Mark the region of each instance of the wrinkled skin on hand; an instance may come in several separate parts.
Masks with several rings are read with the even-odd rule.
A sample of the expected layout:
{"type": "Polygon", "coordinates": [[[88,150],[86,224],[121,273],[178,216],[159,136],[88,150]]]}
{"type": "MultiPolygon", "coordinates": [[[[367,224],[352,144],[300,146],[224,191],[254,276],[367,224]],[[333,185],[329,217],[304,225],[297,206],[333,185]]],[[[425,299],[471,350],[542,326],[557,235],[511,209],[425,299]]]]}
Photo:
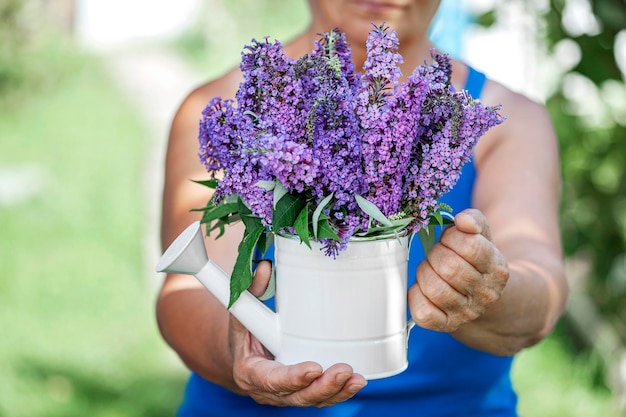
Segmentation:
{"type": "Polygon", "coordinates": [[[486,218],[479,210],[469,209],[461,212],[455,217],[455,224],[444,230],[439,241],[429,252],[426,259],[418,267],[416,274],[416,282],[409,290],[408,301],[413,320],[421,327],[442,332],[453,332],[465,323],[478,319],[502,295],[509,276],[507,261],[493,243],[486,218]]]}
{"type": "MultiPolygon", "coordinates": [[[[252,334],[248,332],[238,320],[231,315],[229,326],[229,343],[233,359],[233,375],[236,383],[243,393],[248,395],[259,403],[280,406],[307,406],[324,407],[345,401],[355,395],[368,382],[360,375],[355,373],[348,364],[335,364],[324,372],[320,365],[314,362],[306,362],[286,366],[273,360],[272,356],[252,334]]],[[[260,263],[256,270],[254,280],[250,290],[256,296],[261,295],[267,286],[271,270],[271,264],[265,261],[260,263]]]]}

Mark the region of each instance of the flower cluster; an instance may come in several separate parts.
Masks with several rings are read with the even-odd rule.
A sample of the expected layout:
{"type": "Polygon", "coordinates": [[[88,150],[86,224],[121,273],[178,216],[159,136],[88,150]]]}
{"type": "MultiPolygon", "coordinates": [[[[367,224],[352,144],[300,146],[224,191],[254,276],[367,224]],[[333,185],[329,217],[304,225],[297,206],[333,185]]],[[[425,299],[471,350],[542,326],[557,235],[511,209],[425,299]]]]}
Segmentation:
{"type": "Polygon", "coordinates": [[[352,237],[394,232],[405,228],[413,232],[425,228],[438,208],[438,199],[456,184],[463,165],[469,160],[476,141],[490,128],[502,122],[498,107],[485,106],[462,91],[455,91],[450,83],[451,65],[448,56],[432,51],[432,63],[418,66],[405,82],[400,82],[402,57],[398,52],[398,39],[395,32],[383,25],[374,27],[367,40],[367,56],[362,73],[356,72],[345,35],[337,30],[323,34],[311,53],[296,60],[287,58],[279,41],[255,40],[242,53],[241,70],[244,76],[235,100],[212,99],[204,110],[199,132],[200,158],[213,177],[214,196],[206,208],[203,222],[218,227],[240,218],[246,223],[246,236],[254,236],[246,247],[259,244],[267,231],[296,233],[307,245],[310,239],[322,241],[328,255],[336,256],[352,237]]]}

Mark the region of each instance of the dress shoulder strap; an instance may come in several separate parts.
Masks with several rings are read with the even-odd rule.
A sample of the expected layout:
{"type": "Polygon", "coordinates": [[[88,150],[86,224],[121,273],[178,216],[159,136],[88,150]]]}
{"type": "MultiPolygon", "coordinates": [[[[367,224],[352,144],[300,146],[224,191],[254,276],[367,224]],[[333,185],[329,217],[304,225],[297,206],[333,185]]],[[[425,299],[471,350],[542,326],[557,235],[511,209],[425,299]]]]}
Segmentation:
{"type": "Polygon", "coordinates": [[[476,70],[472,67],[468,65],[468,74],[466,82],[465,88],[468,92],[473,98],[479,98],[486,80],[486,76],[481,72],[476,70]]]}

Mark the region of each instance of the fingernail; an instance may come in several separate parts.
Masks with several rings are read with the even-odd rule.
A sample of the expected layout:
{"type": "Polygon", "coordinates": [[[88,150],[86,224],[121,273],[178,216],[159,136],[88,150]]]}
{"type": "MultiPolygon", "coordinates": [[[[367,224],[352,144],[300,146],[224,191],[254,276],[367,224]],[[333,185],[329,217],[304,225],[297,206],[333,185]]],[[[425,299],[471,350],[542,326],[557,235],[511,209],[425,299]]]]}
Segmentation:
{"type": "Polygon", "coordinates": [[[336,383],[339,384],[343,384],[350,378],[351,374],[346,372],[342,372],[344,373],[339,373],[335,378],[336,383]]]}
{"type": "Polygon", "coordinates": [[[349,387],[348,390],[349,393],[354,394],[361,390],[363,388],[367,385],[367,381],[366,381],[361,384],[356,384],[349,387]]]}

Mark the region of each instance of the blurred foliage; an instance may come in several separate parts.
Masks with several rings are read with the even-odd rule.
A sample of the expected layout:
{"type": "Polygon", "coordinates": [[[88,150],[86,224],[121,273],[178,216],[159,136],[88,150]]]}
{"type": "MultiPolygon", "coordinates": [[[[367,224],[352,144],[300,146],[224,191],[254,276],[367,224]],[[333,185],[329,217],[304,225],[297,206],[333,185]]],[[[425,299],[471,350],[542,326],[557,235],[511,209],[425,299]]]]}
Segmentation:
{"type": "Polygon", "coordinates": [[[21,73],[21,66],[19,63],[21,56],[19,52],[23,49],[26,43],[27,35],[26,29],[22,26],[19,18],[23,7],[23,0],[2,0],[0,3],[0,95],[10,86],[20,82],[24,79],[21,73]]]}
{"type": "Polygon", "coordinates": [[[525,349],[516,356],[512,372],[512,380],[519,395],[518,416],[557,417],[617,417],[626,415],[612,398],[612,394],[603,383],[604,377],[601,373],[602,361],[595,352],[578,352],[567,335],[567,331],[560,328],[566,323],[561,322],[557,327],[557,331],[537,346],[530,349],[525,349]]]}
{"type": "Polygon", "coordinates": [[[0,416],[10,417],[164,417],[173,415],[184,386],[185,373],[160,338],[153,315],[156,284],[152,268],[143,264],[145,217],[143,170],[149,136],[134,109],[106,74],[102,61],[79,50],[68,35],[47,25],[38,0],[0,0],[0,191],[0,297],[0,416]]]}
{"type": "MultiPolygon", "coordinates": [[[[618,64],[618,45],[626,57],[626,3],[622,0],[591,0],[587,1],[555,0],[528,2],[518,1],[538,21],[537,44],[559,73],[555,84],[545,100],[558,136],[561,156],[563,184],[561,216],[562,226],[562,239],[566,256],[578,256],[591,262],[591,270],[586,283],[586,289],[601,312],[617,329],[623,341],[626,341],[626,305],[623,301],[626,296],[626,139],[626,85],[623,71],[618,64]]],[[[501,5],[477,18],[477,22],[485,27],[498,22],[498,9],[501,5]]]]}
{"type": "MultiPolygon", "coordinates": [[[[615,329],[622,343],[626,343],[626,215],[626,82],[625,78],[626,64],[617,60],[626,60],[626,2],[622,0],[554,0],[532,1],[518,0],[514,3],[498,4],[477,19],[477,23],[487,27],[501,23],[500,17],[507,18],[504,8],[514,6],[516,11],[525,10],[532,17],[537,55],[542,57],[539,65],[548,78],[555,77],[555,82],[546,93],[545,102],[554,124],[559,143],[563,184],[561,207],[562,240],[566,257],[576,257],[589,264],[589,271],[583,282],[577,283],[590,297],[603,318],[615,329]]],[[[580,358],[597,353],[598,346],[587,346],[588,339],[582,336],[580,327],[564,319],[553,336],[565,338],[575,352],[573,357],[580,358]]],[[[605,351],[602,359],[588,362],[587,367],[592,373],[597,386],[611,384],[609,375],[615,372],[605,351]]],[[[616,415],[602,413],[589,415],[616,415]]]]}
{"type": "Polygon", "coordinates": [[[303,30],[309,22],[310,18],[306,0],[291,0],[288,7],[280,0],[207,0],[202,11],[184,34],[175,40],[173,47],[207,73],[207,78],[213,78],[239,64],[243,47],[250,42],[252,38],[260,39],[267,36],[285,43],[303,30]]]}
{"type": "Polygon", "coordinates": [[[80,61],[80,57],[73,46],[70,38],[61,33],[52,21],[46,15],[43,2],[31,0],[0,0],[0,98],[4,101],[10,100],[14,102],[27,96],[26,91],[35,92],[46,86],[54,85],[62,78],[73,72],[80,61]]]}
{"type": "MultiPolygon", "coordinates": [[[[589,1],[598,30],[580,34],[568,31],[564,19],[567,2],[563,0],[551,0],[549,9],[539,14],[543,22],[549,52],[553,53],[565,42],[576,46],[580,54],[580,60],[565,72],[558,87],[547,101],[558,135],[562,159],[563,187],[562,206],[562,229],[564,246],[567,256],[582,254],[589,257],[592,264],[588,290],[601,311],[615,324],[626,323],[626,305],[623,301],[626,294],[626,139],[626,84],[616,58],[616,42],[619,33],[626,36],[626,3],[622,0],[601,0],[589,1]],[[585,88],[589,97],[582,96],[572,88],[585,88]]],[[[621,328],[621,335],[626,341],[626,332],[621,328]]],[[[626,43],[622,43],[621,48],[626,50],[626,43]]]]}

